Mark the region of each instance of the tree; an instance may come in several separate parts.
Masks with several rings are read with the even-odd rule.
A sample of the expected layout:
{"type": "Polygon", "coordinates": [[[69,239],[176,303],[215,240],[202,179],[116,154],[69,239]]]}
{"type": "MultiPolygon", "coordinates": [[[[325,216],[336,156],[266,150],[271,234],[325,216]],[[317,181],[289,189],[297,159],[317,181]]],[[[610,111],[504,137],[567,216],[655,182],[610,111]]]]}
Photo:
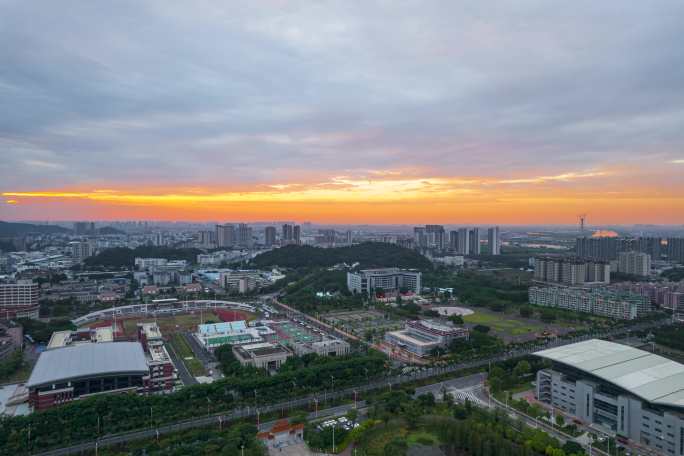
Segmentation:
{"type": "Polygon", "coordinates": [[[478,324],[473,327],[473,330],[482,333],[487,334],[490,330],[491,329],[489,326],[483,325],[478,324]]]}
{"type": "Polygon", "coordinates": [[[528,318],[532,317],[533,313],[533,309],[527,306],[522,306],[524,307],[520,307],[519,312],[520,316],[524,318],[528,318]]]}
{"type": "Polygon", "coordinates": [[[573,440],[569,440],[563,445],[562,450],[568,455],[582,455],[584,454],[584,450],[582,446],[576,442],[572,441],[573,440]]]}
{"type": "Polygon", "coordinates": [[[565,420],[562,414],[557,414],[555,418],[555,419],[557,426],[562,428],[565,424],[565,420]]]}
{"type": "Polygon", "coordinates": [[[384,456],[405,456],[408,449],[407,443],[405,439],[400,437],[395,437],[389,442],[384,446],[383,452],[384,456]]]}
{"type": "Polygon", "coordinates": [[[346,414],[347,419],[353,422],[355,422],[358,417],[358,411],[355,409],[350,409],[346,414]]]}
{"type": "Polygon", "coordinates": [[[518,362],[513,371],[513,376],[519,381],[520,381],[522,377],[526,374],[530,372],[531,368],[529,362],[525,360],[520,360],[522,361],[518,362]]]}
{"type": "Polygon", "coordinates": [[[455,314],[452,315],[448,317],[449,322],[450,321],[456,325],[463,325],[464,323],[464,321],[461,315],[455,314]]]}

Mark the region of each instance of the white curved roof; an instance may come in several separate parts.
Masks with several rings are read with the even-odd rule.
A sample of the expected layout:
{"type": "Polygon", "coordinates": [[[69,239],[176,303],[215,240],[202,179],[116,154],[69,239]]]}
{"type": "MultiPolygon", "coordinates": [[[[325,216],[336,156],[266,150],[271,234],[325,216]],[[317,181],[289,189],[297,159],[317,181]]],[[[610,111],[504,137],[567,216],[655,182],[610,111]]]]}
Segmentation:
{"type": "Polygon", "coordinates": [[[628,391],[646,401],[656,404],[679,407],[684,407],[684,365],[655,354],[629,346],[596,339],[590,340],[536,352],[537,356],[567,365],[588,373],[628,391]]]}
{"type": "Polygon", "coordinates": [[[147,373],[149,370],[141,344],[137,342],[105,342],[101,343],[89,343],[70,346],[45,351],[41,353],[28,381],[26,386],[31,387],[54,383],[59,383],[75,379],[103,375],[113,375],[121,373],[147,373]]]}

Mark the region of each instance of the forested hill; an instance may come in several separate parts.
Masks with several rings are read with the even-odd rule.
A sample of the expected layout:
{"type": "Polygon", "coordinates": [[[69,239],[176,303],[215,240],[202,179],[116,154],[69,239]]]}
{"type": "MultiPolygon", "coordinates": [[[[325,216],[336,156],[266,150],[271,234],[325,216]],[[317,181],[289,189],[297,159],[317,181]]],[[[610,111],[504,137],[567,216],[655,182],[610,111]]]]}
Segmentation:
{"type": "Polygon", "coordinates": [[[179,249],[166,247],[144,246],[133,249],[127,248],[113,248],[104,250],[96,255],[85,260],[85,264],[90,267],[97,266],[102,266],[114,268],[120,268],[124,267],[129,268],[133,267],[135,258],[137,257],[150,258],[165,258],[169,260],[186,260],[190,263],[195,263],[197,255],[202,252],[198,249],[188,248],[179,249]]]}
{"type": "Polygon", "coordinates": [[[432,268],[431,263],[426,257],[413,250],[400,247],[392,244],[373,242],[368,242],[347,247],[331,248],[323,248],[307,246],[287,246],[260,254],[252,260],[252,265],[258,268],[276,266],[292,268],[307,267],[327,267],[341,263],[352,264],[358,261],[362,268],[387,267],[395,267],[427,270],[432,268]]]}
{"type": "Polygon", "coordinates": [[[70,233],[72,230],[56,225],[39,225],[27,223],[5,222],[0,220],[0,237],[17,237],[29,234],[51,234],[70,233]]]}

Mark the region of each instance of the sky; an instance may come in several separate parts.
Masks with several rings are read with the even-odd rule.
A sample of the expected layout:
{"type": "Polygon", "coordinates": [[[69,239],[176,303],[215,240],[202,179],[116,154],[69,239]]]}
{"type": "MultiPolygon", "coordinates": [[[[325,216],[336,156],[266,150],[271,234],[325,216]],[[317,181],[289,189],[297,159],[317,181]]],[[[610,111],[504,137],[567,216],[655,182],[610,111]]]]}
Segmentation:
{"type": "Polygon", "coordinates": [[[0,0],[0,187],[0,220],[294,220],[327,223],[427,223],[574,224],[581,213],[593,224],[684,224],[684,3],[679,0],[645,2],[605,1],[302,1],[199,1],[35,2],[0,0]]]}

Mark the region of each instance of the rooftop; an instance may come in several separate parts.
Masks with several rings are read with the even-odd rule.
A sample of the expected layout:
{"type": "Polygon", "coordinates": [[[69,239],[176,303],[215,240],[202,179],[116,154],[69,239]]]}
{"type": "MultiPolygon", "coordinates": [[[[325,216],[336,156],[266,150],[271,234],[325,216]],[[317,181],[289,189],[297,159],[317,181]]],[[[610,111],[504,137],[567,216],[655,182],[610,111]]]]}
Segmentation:
{"type": "Polygon", "coordinates": [[[536,352],[535,355],[576,368],[613,384],[653,404],[680,407],[684,407],[684,365],[655,354],[629,346],[596,339],[595,339],[536,352]]]}
{"type": "Polygon", "coordinates": [[[203,335],[209,335],[231,333],[233,332],[244,331],[246,330],[246,322],[242,320],[241,321],[225,322],[221,323],[217,323],[198,325],[198,332],[203,335]]]}
{"type": "Polygon", "coordinates": [[[40,355],[27,383],[27,387],[33,387],[99,375],[116,374],[124,372],[145,374],[149,372],[144,352],[140,343],[134,342],[107,342],[103,343],[90,343],[74,345],[45,351],[40,355]]]}

